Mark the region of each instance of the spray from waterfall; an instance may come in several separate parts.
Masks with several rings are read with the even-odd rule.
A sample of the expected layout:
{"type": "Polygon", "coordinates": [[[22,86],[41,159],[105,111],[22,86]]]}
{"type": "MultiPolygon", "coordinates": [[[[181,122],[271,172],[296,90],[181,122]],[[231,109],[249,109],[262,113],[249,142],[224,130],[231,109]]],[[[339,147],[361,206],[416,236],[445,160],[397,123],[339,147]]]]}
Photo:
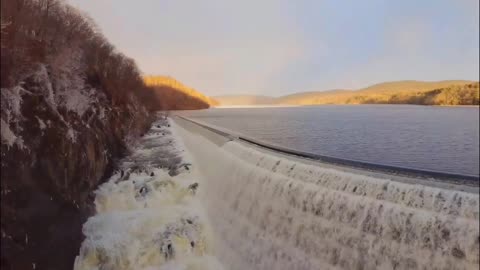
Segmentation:
{"type": "Polygon", "coordinates": [[[206,215],[195,193],[204,186],[198,183],[199,179],[197,169],[190,163],[180,142],[171,134],[170,123],[160,119],[144,137],[132,154],[123,161],[119,169],[108,182],[100,186],[95,193],[96,214],[83,225],[83,232],[86,238],[82,244],[80,252],[75,261],[74,270],[96,269],[113,270],[142,269],[146,270],[161,269],[190,269],[194,270],[223,269],[223,267],[213,255],[210,226],[206,215]]]}

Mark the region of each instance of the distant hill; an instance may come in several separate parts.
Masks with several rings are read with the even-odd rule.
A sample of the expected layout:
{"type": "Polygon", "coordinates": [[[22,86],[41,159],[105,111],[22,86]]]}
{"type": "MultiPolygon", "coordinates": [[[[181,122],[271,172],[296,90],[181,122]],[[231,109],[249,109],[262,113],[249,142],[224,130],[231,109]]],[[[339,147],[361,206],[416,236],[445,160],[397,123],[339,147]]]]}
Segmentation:
{"type": "Polygon", "coordinates": [[[223,96],[214,96],[213,99],[215,99],[220,105],[224,106],[247,105],[267,105],[275,103],[276,99],[277,98],[267,96],[253,95],[225,95],[223,96]]]}
{"type": "Polygon", "coordinates": [[[355,91],[349,90],[336,89],[336,90],[319,91],[309,92],[305,92],[297,93],[276,98],[276,104],[282,104],[303,105],[316,104],[329,103],[332,98],[338,99],[337,98],[346,96],[355,91]]]}
{"type": "Polygon", "coordinates": [[[218,105],[218,102],[211,98],[206,96],[194,89],[185,85],[171,77],[167,76],[146,76],[143,78],[146,85],[152,88],[155,94],[155,101],[152,102],[159,105],[161,109],[177,110],[200,109],[207,108],[211,106],[218,105]]]}
{"type": "Polygon", "coordinates": [[[413,94],[409,93],[403,93],[397,92],[393,95],[391,95],[388,101],[389,104],[408,104],[431,105],[479,105],[479,82],[469,84],[457,85],[420,92],[417,92],[413,94]]]}
{"type": "Polygon", "coordinates": [[[348,90],[340,89],[325,91],[302,92],[280,97],[250,96],[245,95],[235,96],[226,96],[231,98],[218,98],[220,105],[258,105],[262,104],[289,105],[342,104],[413,104],[436,105],[478,105],[478,82],[459,80],[439,81],[435,82],[415,81],[400,81],[380,83],[364,88],[356,90],[348,90]]]}
{"type": "Polygon", "coordinates": [[[401,81],[381,83],[357,90],[339,90],[315,92],[299,93],[287,96],[277,98],[277,102],[280,104],[302,105],[325,104],[356,104],[379,103],[389,103],[390,98],[395,95],[409,96],[407,95],[415,96],[422,92],[454,86],[467,85],[473,81],[450,80],[452,81],[427,82],[419,81],[401,81]]]}
{"type": "Polygon", "coordinates": [[[376,93],[389,92],[396,91],[394,92],[409,91],[426,91],[434,89],[443,88],[448,87],[454,85],[463,85],[473,83],[473,81],[463,80],[449,80],[429,82],[427,81],[403,80],[405,81],[400,81],[386,82],[372,85],[365,88],[360,89],[357,91],[364,93],[376,93]]]}

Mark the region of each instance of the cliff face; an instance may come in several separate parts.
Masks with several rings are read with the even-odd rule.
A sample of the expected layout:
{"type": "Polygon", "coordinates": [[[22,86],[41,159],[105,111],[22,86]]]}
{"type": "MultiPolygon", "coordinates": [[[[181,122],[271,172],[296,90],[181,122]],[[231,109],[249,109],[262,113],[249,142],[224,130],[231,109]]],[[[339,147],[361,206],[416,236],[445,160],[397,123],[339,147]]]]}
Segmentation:
{"type": "Polygon", "coordinates": [[[102,89],[91,90],[83,89],[71,90],[68,97],[63,97],[58,85],[49,74],[50,70],[43,65],[39,65],[37,72],[26,78],[22,84],[11,88],[2,88],[1,149],[1,201],[2,269],[32,269],[34,264],[36,269],[71,269],[76,254],[81,240],[81,226],[90,211],[92,192],[95,188],[112,170],[115,159],[121,156],[127,150],[126,145],[144,132],[149,125],[149,115],[144,106],[132,95],[126,104],[114,105],[102,89]],[[72,106],[67,100],[74,95],[77,102],[72,106]]]}
{"type": "Polygon", "coordinates": [[[150,125],[151,117],[142,100],[150,97],[134,62],[117,51],[101,34],[91,21],[75,9],[60,1],[1,0],[1,143],[1,269],[71,269],[82,239],[82,225],[92,210],[92,192],[114,169],[115,160],[123,156],[127,149],[150,125]]]}

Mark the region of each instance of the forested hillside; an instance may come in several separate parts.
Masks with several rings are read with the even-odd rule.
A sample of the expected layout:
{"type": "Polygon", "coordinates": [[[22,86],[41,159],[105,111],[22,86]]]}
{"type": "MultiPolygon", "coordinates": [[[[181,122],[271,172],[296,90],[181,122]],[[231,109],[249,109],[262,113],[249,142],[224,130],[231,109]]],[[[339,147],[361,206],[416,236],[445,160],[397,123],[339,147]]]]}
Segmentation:
{"type": "Polygon", "coordinates": [[[165,76],[145,76],[144,80],[147,85],[151,87],[154,93],[153,106],[160,106],[160,108],[173,110],[178,109],[189,109],[208,108],[219,103],[213,99],[206,96],[192,88],[184,85],[171,77],[165,76]]]}
{"type": "Polygon", "coordinates": [[[446,81],[432,82],[410,81],[397,81],[377,84],[358,90],[349,90],[341,89],[325,91],[303,92],[277,97],[251,96],[247,99],[242,95],[223,97],[218,98],[220,105],[309,105],[332,104],[407,104],[430,105],[479,105],[479,83],[468,81],[446,81]]]}
{"type": "Polygon", "coordinates": [[[146,85],[134,61],[117,50],[103,35],[90,17],[60,0],[1,0],[1,202],[1,269],[72,269],[74,259],[82,239],[81,226],[89,214],[93,196],[92,192],[114,169],[115,161],[121,158],[150,125],[154,110],[188,107],[193,108],[204,107],[182,101],[182,106],[176,106],[180,101],[170,97],[175,89],[170,89],[163,100],[161,91],[155,91],[146,85]]]}
{"type": "Polygon", "coordinates": [[[410,104],[433,105],[444,105],[445,100],[431,98],[432,94],[427,94],[427,92],[442,89],[450,89],[448,93],[454,93],[461,98],[455,101],[449,100],[449,105],[467,105],[478,104],[478,98],[475,100],[475,83],[467,81],[447,81],[433,82],[411,81],[397,81],[377,84],[364,88],[356,90],[339,90],[299,93],[278,98],[275,103],[280,104],[305,105],[324,104],[410,104]]]}
{"type": "Polygon", "coordinates": [[[379,101],[378,103],[399,104],[408,104],[431,105],[479,105],[479,82],[462,85],[453,85],[449,87],[441,88],[428,91],[420,92],[413,94],[404,94],[400,93],[391,95],[386,102],[379,101]]]}

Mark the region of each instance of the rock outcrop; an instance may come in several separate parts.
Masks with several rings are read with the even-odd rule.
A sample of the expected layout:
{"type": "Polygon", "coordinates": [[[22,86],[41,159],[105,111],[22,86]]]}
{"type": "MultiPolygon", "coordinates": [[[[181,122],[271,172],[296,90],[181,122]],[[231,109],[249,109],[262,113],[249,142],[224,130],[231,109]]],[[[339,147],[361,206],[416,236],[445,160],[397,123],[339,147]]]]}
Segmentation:
{"type": "MultiPolygon", "coordinates": [[[[133,60],[120,53],[102,34],[91,18],[61,0],[1,0],[1,52],[0,56],[1,72],[0,84],[1,92],[1,269],[72,269],[82,238],[82,225],[93,210],[93,190],[111,174],[117,159],[121,158],[138,137],[144,134],[153,120],[151,112],[155,110],[180,109],[190,104],[183,101],[183,97],[153,90],[144,83],[141,73],[133,60]]],[[[197,105],[189,108],[201,108],[197,105]]]]}
{"type": "Polygon", "coordinates": [[[126,104],[114,105],[102,89],[80,89],[72,91],[69,95],[77,95],[75,106],[69,106],[49,74],[49,69],[40,64],[37,72],[26,78],[22,84],[15,87],[2,89],[1,148],[1,200],[2,269],[70,269],[82,239],[81,227],[91,210],[93,196],[91,192],[111,173],[116,159],[124,154],[128,145],[138,137],[150,126],[150,115],[143,105],[132,95],[126,104]]]}
{"type": "Polygon", "coordinates": [[[150,114],[142,101],[147,98],[149,93],[134,62],[116,50],[103,36],[91,20],[63,1],[1,0],[1,20],[1,191],[1,269],[71,269],[82,239],[82,225],[91,211],[93,197],[91,193],[111,172],[116,160],[126,152],[128,146],[150,126],[150,114]]]}

